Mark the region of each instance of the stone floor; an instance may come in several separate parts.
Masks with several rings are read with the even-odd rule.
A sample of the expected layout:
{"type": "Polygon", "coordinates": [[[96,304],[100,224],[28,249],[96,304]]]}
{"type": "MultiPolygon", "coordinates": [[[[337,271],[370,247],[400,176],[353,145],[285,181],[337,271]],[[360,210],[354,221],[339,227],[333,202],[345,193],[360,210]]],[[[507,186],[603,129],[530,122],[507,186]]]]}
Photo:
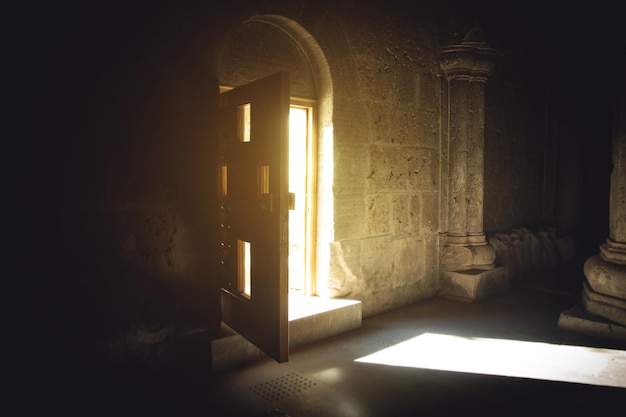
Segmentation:
{"type": "Polygon", "coordinates": [[[626,408],[626,342],[566,331],[557,327],[560,313],[579,301],[580,295],[558,282],[562,277],[542,276],[519,282],[508,291],[477,303],[466,304],[437,298],[363,320],[363,328],[292,351],[289,362],[282,364],[267,360],[214,376],[207,392],[208,406],[214,415],[231,416],[257,416],[286,415],[294,417],[313,417],[453,415],[524,415],[554,413],[565,415],[588,411],[598,415],[614,413],[614,407],[626,408]]]}
{"type": "MultiPolygon", "coordinates": [[[[263,358],[251,364],[218,372],[206,372],[205,353],[201,346],[188,356],[187,368],[180,374],[147,373],[142,367],[127,367],[114,379],[99,382],[77,379],[71,391],[55,387],[70,375],[54,375],[42,385],[49,391],[33,388],[21,410],[31,410],[34,405],[43,412],[87,416],[230,416],[353,417],[447,416],[576,415],[588,412],[598,416],[624,412],[626,405],[626,342],[567,331],[558,327],[559,313],[579,302],[580,294],[560,281],[562,277],[537,276],[513,283],[510,290],[476,303],[462,303],[440,298],[429,299],[407,307],[364,319],[361,328],[291,350],[290,361],[282,364],[263,358]]],[[[42,381],[41,375],[33,374],[32,381],[42,381]]],[[[27,412],[20,415],[38,415],[27,412]]]]}

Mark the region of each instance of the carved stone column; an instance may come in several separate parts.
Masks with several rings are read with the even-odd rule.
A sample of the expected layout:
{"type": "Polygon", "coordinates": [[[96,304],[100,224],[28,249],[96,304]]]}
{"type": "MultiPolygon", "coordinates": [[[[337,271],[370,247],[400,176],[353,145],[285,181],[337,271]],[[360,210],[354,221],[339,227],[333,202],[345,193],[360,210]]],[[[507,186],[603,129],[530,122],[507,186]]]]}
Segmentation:
{"type": "Polygon", "coordinates": [[[441,257],[441,281],[440,296],[470,301],[485,297],[508,287],[508,273],[506,268],[495,268],[495,251],[487,242],[483,229],[484,161],[484,134],[485,84],[495,65],[496,52],[485,43],[481,32],[476,26],[468,33],[460,44],[447,47],[441,50],[440,63],[448,83],[448,116],[449,164],[448,229],[441,257]]]}
{"type": "Polygon", "coordinates": [[[563,312],[559,319],[559,326],[565,328],[590,334],[594,334],[626,340],[626,74],[626,65],[623,58],[617,72],[617,84],[614,90],[617,94],[615,102],[614,122],[612,146],[612,155],[613,169],[611,174],[609,204],[609,235],[605,243],[600,246],[599,254],[592,256],[585,262],[584,271],[586,279],[583,284],[583,291],[581,304],[563,312]]]}

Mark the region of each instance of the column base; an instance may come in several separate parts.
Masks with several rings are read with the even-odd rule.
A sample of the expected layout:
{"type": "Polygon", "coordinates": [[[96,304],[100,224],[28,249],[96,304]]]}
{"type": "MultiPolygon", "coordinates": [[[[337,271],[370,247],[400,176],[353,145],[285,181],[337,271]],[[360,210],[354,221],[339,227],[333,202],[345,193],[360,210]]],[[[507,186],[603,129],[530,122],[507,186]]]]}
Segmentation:
{"type": "Polygon", "coordinates": [[[566,330],[589,335],[603,337],[614,340],[626,340],[626,327],[590,313],[586,309],[582,304],[578,304],[562,312],[559,317],[558,322],[559,328],[566,330]]]}
{"type": "Polygon", "coordinates": [[[606,295],[617,299],[626,300],[626,265],[620,265],[604,259],[600,255],[595,255],[586,260],[584,267],[584,273],[591,290],[597,293],[606,295]]]}
{"type": "Polygon", "coordinates": [[[583,283],[581,302],[577,305],[561,313],[558,324],[562,328],[581,333],[613,339],[626,340],[626,267],[606,260],[597,254],[585,261],[584,272],[586,279],[583,283]]]}
{"type": "Polygon", "coordinates": [[[594,315],[602,317],[609,321],[613,322],[626,327],[626,300],[609,296],[593,291],[588,282],[584,282],[583,285],[582,304],[586,311],[594,315]]]}
{"type": "Polygon", "coordinates": [[[496,256],[494,248],[484,240],[484,235],[479,235],[475,236],[447,236],[446,241],[441,256],[441,266],[444,271],[464,271],[468,272],[474,270],[491,270],[495,268],[495,260],[496,256]],[[483,242],[479,242],[482,238],[483,242]]]}
{"type": "Polygon", "coordinates": [[[485,270],[451,271],[441,271],[440,278],[440,289],[438,296],[443,298],[452,299],[458,301],[471,302],[480,300],[509,289],[509,276],[507,267],[498,267],[493,269],[485,270]]]}

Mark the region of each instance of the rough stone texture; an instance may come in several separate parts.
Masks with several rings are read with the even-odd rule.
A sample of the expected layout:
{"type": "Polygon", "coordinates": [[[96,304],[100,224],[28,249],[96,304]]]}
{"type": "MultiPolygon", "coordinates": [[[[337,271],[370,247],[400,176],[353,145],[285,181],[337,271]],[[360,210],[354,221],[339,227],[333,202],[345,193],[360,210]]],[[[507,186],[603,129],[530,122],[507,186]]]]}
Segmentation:
{"type": "Polygon", "coordinates": [[[294,42],[286,34],[279,31],[264,30],[262,23],[251,21],[237,27],[225,38],[222,46],[224,53],[221,57],[219,68],[220,83],[225,86],[236,86],[243,85],[263,76],[262,74],[269,75],[279,71],[288,71],[291,75],[291,89],[294,96],[305,98],[316,98],[313,77],[310,66],[302,52],[294,42]],[[239,53],[230,53],[235,50],[239,53]]]}
{"type": "Polygon", "coordinates": [[[608,262],[603,259],[598,255],[589,258],[585,263],[584,270],[587,281],[590,286],[595,292],[617,298],[622,300],[626,300],[626,266],[608,262]]]}
{"type": "Polygon", "coordinates": [[[598,317],[601,317],[615,323],[626,326],[626,302],[624,299],[606,295],[594,291],[586,281],[584,285],[582,297],[582,304],[587,312],[598,317]]]}
{"type": "Polygon", "coordinates": [[[567,330],[591,335],[605,337],[618,340],[626,340],[626,327],[591,314],[584,308],[582,304],[578,304],[562,312],[559,317],[558,322],[559,327],[567,330]]]}
{"type": "Polygon", "coordinates": [[[312,343],[319,340],[360,328],[362,323],[362,304],[360,301],[348,299],[326,299],[316,300],[320,297],[312,297],[307,302],[312,304],[319,302],[320,306],[311,306],[315,313],[295,318],[290,318],[289,322],[290,344],[292,348],[312,343]]]}
{"type": "Polygon", "coordinates": [[[555,228],[540,229],[534,232],[527,228],[522,227],[513,229],[507,233],[496,233],[489,235],[488,239],[496,253],[496,264],[508,267],[511,278],[518,278],[530,272],[545,269],[549,269],[568,264],[573,261],[574,243],[572,237],[557,237],[555,228]]]}
{"type": "MultiPolygon", "coordinates": [[[[335,238],[344,240],[343,248],[360,248],[346,256],[346,263],[359,280],[354,295],[363,301],[373,297],[381,301],[364,303],[363,315],[373,314],[380,308],[384,309],[433,294],[436,282],[437,257],[423,258],[425,237],[431,242],[438,223],[431,215],[438,216],[438,192],[439,160],[439,131],[438,106],[439,83],[436,77],[436,61],[425,59],[430,52],[435,59],[436,41],[425,25],[416,32],[406,25],[401,17],[391,15],[384,21],[375,16],[386,9],[367,6],[354,11],[353,17],[342,16],[343,40],[351,53],[353,72],[345,71],[348,67],[342,65],[337,74],[335,93],[344,105],[352,109],[350,118],[342,118],[343,109],[335,120],[335,191],[335,238]],[[344,225],[339,222],[363,210],[356,207],[363,207],[365,217],[360,224],[344,225]],[[423,292],[406,295],[399,288],[422,288],[412,283],[424,281],[430,282],[423,292]],[[343,189],[364,187],[365,195],[344,193],[343,189]],[[356,169],[343,170],[343,164],[356,169]],[[356,80],[358,86],[350,90],[356,80]],[[402,36],[403,31],[408,31],[406,37],[402,36]]],[[[334,64],[332,52],[328,63],[334,64]]]]}
{"type": "Polygon", "coordinates": [[[413,237],[404,238],[396,239],[392,242],[392,258],[391,275],[389,281],[392,289],[409,285],[415,281],[417,277],[425,277],[425,267],[426,261],[425,257],[420,255],[425,252],[425,242],[413,237]]]}
{"type": "Polygon", "coordinates": [[[341,242],[333,242],[331,245],[330,258],[331,262],[329,274],[330,279],[328,285],[328,292],[324,295],[331,298],[338,297],[347,297],[353,294],[357,285],[358,278],[351,270],[346,260],[341,242]]]}
{"type": "Polygon", "coordinates": [[[386,194],[381,194],[379,195],[370,195],[367,199],[367,218],[366,223],[367,225],[366,230],[369,235],[372,236],[387,234],[390,232],[391,227],[392,205],[390,195],[386,194]]]}
{"type": "Polygon", "coordinates": [[[440,56],[440,64],[447,82],[447,123],[444,127],[442,139],[448,150],[446,157],[448,168],[447,207],[447,234],[441,254],[440,296],[464,300],[472,300],[484,298],[508,287],[508,270],[503,267],[495,268],[496,253],[486,240],[483,228],[485,115],[485,83],[494,70],[497,52],[485,43],[483,32],[476,24],[465,36],[460,43],[443,47],[440,56]]]}
{"type": "Polygon", "coordinates": [[[370,155],[370,169],[367,177],[370,190],[375,191],[403,191],[407,189],[409,173],[408,162],[410,158],[406,153],[410,148],[393,146],[387,146],[381,147],[376,145],[371,148],[370,155]]]}
{"type": "Polygon", "coordinates": [[[363,194],[352,194],[344,193],[345,198],[340,201],[335,202],[334,222],[335,228],[335,236],[341,241],[348,239],[353,239],[362,237],[366,233],[365,231],[368,226],[368,217],[370,213],[369,207],[362,203],[363,198],[363,194]]]}
{"type": "Polygon", "coordinates": [[[426,149],[413,149],[404,153],[407,163],[408,181],[407,185],[410,189],[423,192],[434,191],[438,191],[438,173],[439,169],[437,155],[437,151],[426,149]]]}
{"type": "Polygon", "coordinates": [[[448,121],[442,136],[449,150],[448,161],[448,230],[449,244],[471,244],[484,245],[485,241],[482,237],[483,231],[484,145],[484,92],[485,84],[494,67],[496,52],[486,44],[481,30],[475,25],[466,35],[460,43],[444,47],[440,55],[440,64],[446,78],[448,89],[448,105],[447,109],[448,121]]]}

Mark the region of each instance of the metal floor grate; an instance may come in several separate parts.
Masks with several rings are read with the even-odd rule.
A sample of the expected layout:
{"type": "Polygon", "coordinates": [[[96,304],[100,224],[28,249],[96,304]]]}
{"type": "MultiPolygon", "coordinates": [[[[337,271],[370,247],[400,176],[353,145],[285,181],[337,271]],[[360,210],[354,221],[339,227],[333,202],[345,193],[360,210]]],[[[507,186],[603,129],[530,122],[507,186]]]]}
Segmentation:
{"type": "Polygon", "coordinates": [[[296,373],[291,373],[248,388],[252,392],[268,402],[274,402],[282,399],[310,388],[316,385],[316,383],[306,377],[296,373]]]}

